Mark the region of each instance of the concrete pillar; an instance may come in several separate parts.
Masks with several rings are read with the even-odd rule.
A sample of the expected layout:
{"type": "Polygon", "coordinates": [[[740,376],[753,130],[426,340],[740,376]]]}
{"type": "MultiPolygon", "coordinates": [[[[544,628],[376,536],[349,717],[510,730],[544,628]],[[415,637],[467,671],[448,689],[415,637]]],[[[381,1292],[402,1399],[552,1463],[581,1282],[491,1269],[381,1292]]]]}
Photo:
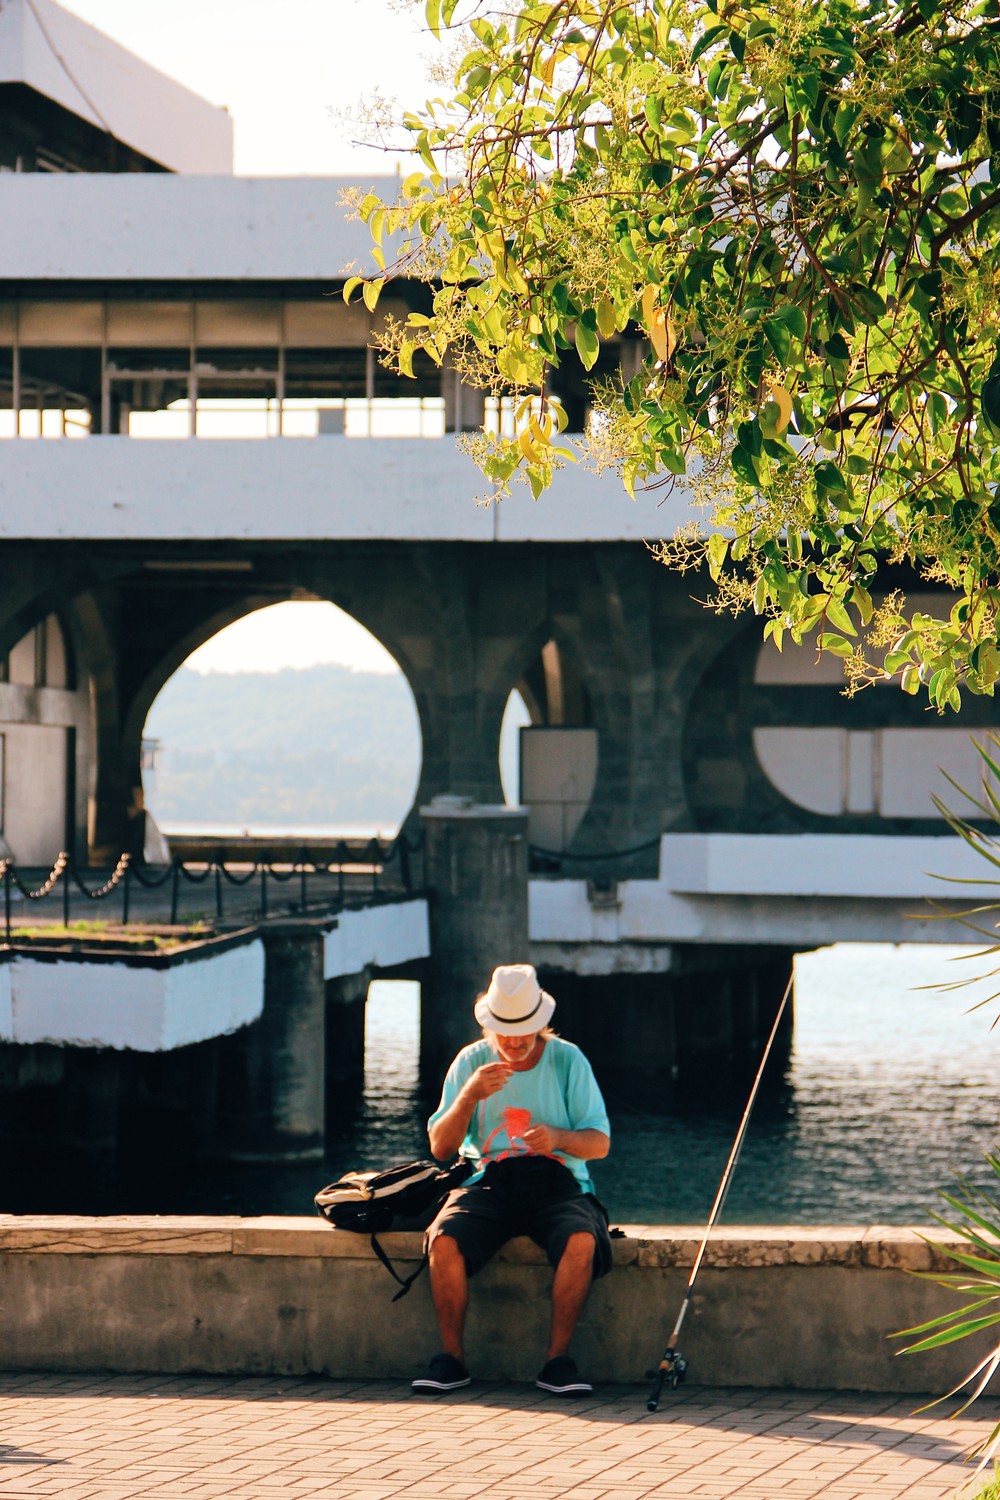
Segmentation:
{"type": "Polygon", "coordinates": [[[733,1061],[736,1043],[736,1028],[734,1022],[733,978],[730,972],[711,970],[703,974],[687,974],[676,979],[678,1044],[682,1070],[711,1068],[733,1061]]]}
{"type": "Polygon", "coordinates": [[[421,1068],[429,1083],[438,1082],[456,1052],[479,1034],[472,1010],[476,995],[485,989],[495,965],[528,961],[527,818],[526,810],[476,804],[466,797],[441,796],[419,810],[424,830],[425,883],[430,894],[431,956],[421,1004],[421,1068]]]}
{"type": "Polygon", "coordinates": [[[220,1056],[219,1097],[220,1121],[215,1156],[236,1162],[313,1160],[323,1157],[325,1129],[325,1033],[324,934],[331,920],[288,919],[270,922],[261,929],[265,948],[264,1009],[259,1020],[227,1040],[220,1056]]]}
{"type": "Polygon", "coordinates": [[[677,1074],[677,1047],[675,1027],[675,1003],[668,974],[625,974],[578,976],[563,972],[542,973],[543,986],[556,998],[557,1008],[552,1024],[560,1035],[580,1046],[591,1062],[610,1108],[620,1105],[657,1110],[670,1102],[677,1074]]]}
{"type": "Polygon", "coordinates": [[[359,974],[329,980],[326,984],[325,1098],[327,1122],[346,1116],[354,1117],[364,1088],[366,1002],[371,975],[366,971],[359,974]]]}
{"type": "Polygon", "coordinates": [[[466,384],[456,369],[449,363],[445,363],[441,372],[442,390],[445,412],[445,429],[446,433],[476,431],[482,429],[485,413],[485,391],[466,384]]]}
{"type": "MultiPolygon", "coordinates": [[[[684,1091],[700,1093],[709,1080],[716,1098],[742,1099],[758,1068],[791,969],[792,953],[785,949],[763,947],[707,948],[701,953],[686,951],[676,980],[679,1077],[684,1091]]],[[[792,1005],[788,1003],[765,1078],[768,1088],[780,1083],[790,1052],[792,1033],[792,1005]]]]}
{"type": "Polygon", "coordinates": [[[110,1162],[114,1158],[118,1144],[122,1053],[108,1049],[74,1049],[68,1060],[68,1067],[61,1091],[63,1112],[62,1128],[65,1147],[69,1153],[96,1161],[110,1162]]]}

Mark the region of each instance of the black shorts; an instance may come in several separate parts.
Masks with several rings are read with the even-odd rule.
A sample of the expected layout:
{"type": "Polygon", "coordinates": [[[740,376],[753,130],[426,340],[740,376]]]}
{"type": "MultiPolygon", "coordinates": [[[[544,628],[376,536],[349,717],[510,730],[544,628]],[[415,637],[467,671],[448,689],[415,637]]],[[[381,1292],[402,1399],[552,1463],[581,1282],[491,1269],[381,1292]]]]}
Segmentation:
{"type": "Polygon", "coordinates": [[[468,1275],[473,1276],[510,1239],[524,1234],[544,1250],[553,1268],[558,1264],[570,1236],[581,1231],[593,1235],[595,1244],[593,1268],[594,1280],[608,1273],[613,1262],[606,1211],[593,1194],[584,1193],[572,1172],[556,1159],[536,1156],[520,1156],[489,1164],[478,1182],[452,1190],[427,1232],[425,1246],[429,1249],[432,1240],[443,1233],[456,1241],[463,1255],[468,1275]]]}

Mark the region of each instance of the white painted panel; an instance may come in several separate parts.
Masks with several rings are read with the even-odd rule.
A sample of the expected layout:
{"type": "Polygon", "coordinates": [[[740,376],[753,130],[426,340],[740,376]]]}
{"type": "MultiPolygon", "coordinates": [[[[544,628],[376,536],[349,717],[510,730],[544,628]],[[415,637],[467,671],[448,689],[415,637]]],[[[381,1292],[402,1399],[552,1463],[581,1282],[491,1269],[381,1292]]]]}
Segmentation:
{"type": "Polygon", "coordinates": [[[155,1052],[169,1050],[230,1032],[256,1019],[263,1009],[264,947],[258,938],[245,945],[189,960],[168,968],[147,968],[121,963],[84,963],[65,960],[49,962],[19,954],[12,962],[12,1039],[20,1043],[49,1043],[155,1052]]]}
{"type": "Polygon", "coordinates": [[[14,1041],[14,1030],[11,964],[7,962],[0,965],[0,1041],[14,1041]]]}
{"type": "MultiPolygon", "coordinates": [[[[948,805],[959,812],[969,811],[965,800],[947,781],[943,772],[947,771],[960,785],[976,796],[981,796],[981,784],[985,766],[967,730],[953,728],[887,729],[881,732],[882,747],[880,812],[883,817],[939,817],[931,796],[937,794],[948,805]]],[[[987,753],[997,753],[982,735],[987,753]]]]}
{"type": "Polygon", "coordinates": [[[343,912],[338,916],[337,927],[326,935],[324,951],[324,977],[328,979],[361,972],[368,966],[384,968],[430,955],[427,903],[424,899],[343,912]]]}
{"type": "Polygon", "coordinates": [[[531,845],[552,853],[559,853],[567,849],[587,810],[589,803],[566,802],[562,803],[528,803],[528,838],[531,845]]]}
{"type": "Polygon", "coordinates": [[[36,685],[37,673],[36,650],[36,633],[33,629],[20,639],[12,649],[9,655],[8,668],[9,681],[13,684],[32,687],[36,685]]]}
{"type": "Polygon", "coordinates": [[[742,834],[665,834],[661,840],[661,883],[671,890],[696,894],[847,897],[851,896],[964,898],[975,892],[975,882],[995,872],[960,839],[947,833],[942,837],[848,834],[759,835],[742,834]],[[947,877],[961,882],[951,887],[934,877],[947,877]]]}
{"type": "MultiPolygon", "coordinates": [[[[328,286],[351,262],[359,274],[376,274],[371,237],[365,224],[348,220],[340,200],[341,190],[356,185],[347,179],[217,177],[135,173],[127,174],[1,174],[0,179],[0,279],[70,279],[143,282],[153,280],[311,280],[328,286]]],[[[393,198],[398,191],[398,179],[386,178],[383,190],[393,198]]]]}
{"type": "Polygon", "coordinates": [[[94,437],[74,443],[10,441],[3,444],[0,471],[0,538],[154,539],[378,539],[502,541],[567,541],[636,540],[668,535],[692,515],[680,495],[661,505],[655,494],[630,501],[615,473],[600,476],[573,465],[556,475],[553,488],[540,505],[517,493],[497,508],[476,504],[485,484],[473,461],[450,440],[338,438],[142,442],[124,437],[94,437]]]}
{"type": "Polygon", "coordinates": [[[870,731],[848,731],[846,739],[847,766],[846,771],[846,812],[854,814],[869,814],[875,811],[876,769],[876,759],[880,753],[880,736],[870,731]]]}
{"type": "Polygon", "coordinates": [[[797,805],[819,813],[837,815],[844,811],[847,745],[847,732],[833,728],[808,728],[778,727],[753,729],[753,742],[756,755],[765,774],[779,792],[797,805]]]}
{"type": "Polygon", "coordinates": [[[234,1031],[258,1018],[263,1010],[265,959],[263,943],[258,939],[214,955],[177,965],[166,971],[166,988],[160,1050],[170,1050],[234,1031]]]}
{"type": "Polygon", "coordinates": [[[232,170],[232,123],[227,111],[212,105],[51,0],[5,0],[0,10],[0,81],[27,85],[102,130],[109,128],[119,140],[176,172],[226,172],[232,170]]]}
{"type": "Polygon", "coordinates": [[[45,622],[45,687],[62,690],[68,688],[68,655],[64,633],[58,616],[50,615],[45,622]]]}
{"type": "Polygon", "coordinates": [[[95,1047],[129,1048],[150,1052],[161,1049],[166,972],[117,964],[84,965],[62,961],[48,962],[20,956],[12,962],[14,1040],[24,1044],[48,1042],[95,1047]]]}
{"type": "Polygon", "coordinates": [[[67,733],[63,727],[24,724],[0,725],[5,744],[4,837],[16,861],[21,864],[51,866],[66,843],[67,733]]]}
{"type": "Polygon", "coordinates": [[[520,762],[521,792],[523,802],[541,801],[545,802],[588,801],[592,793],[596,777],[598,758],[598,739],[596,729],[526,726],[520,732],[521,757],[520,762]]]}
{"type": "Polygon", "coordinates": [[[528,839],[533,845],[559,852],[568,847],[587,810],[596,780],[598,761],[598,738],[596,729],[526,726],[520,730],[520,802],[528,808],[528,839]]]}

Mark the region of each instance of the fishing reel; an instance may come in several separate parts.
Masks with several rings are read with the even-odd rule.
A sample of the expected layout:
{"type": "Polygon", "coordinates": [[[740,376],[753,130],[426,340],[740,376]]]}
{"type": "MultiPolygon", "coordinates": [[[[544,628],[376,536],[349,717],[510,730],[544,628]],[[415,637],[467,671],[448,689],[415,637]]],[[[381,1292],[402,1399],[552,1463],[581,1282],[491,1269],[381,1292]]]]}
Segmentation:
{"type": "Polygon", "coordinates": [[[647,1403],[647,1411],[656,1412],[660,1396],[665,1385],[674,1390],[685,1381],[687,1366],[685,1360],[679,1351],[669,1348],[665,1352],[657,1369],[646,1371],[646,1377],[655,1381],[647,1403]]]}

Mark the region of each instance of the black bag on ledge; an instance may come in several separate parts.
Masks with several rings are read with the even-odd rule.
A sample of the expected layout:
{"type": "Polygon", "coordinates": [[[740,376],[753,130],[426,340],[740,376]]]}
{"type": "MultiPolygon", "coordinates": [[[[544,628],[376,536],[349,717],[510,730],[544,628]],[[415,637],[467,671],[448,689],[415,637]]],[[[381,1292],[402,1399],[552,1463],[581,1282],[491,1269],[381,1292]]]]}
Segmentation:
{"type": "Polygon", "coordinates": [[[396,1301],[406,1294],[426,1264],[426,1255],[408,1279],[400,1277],[377,1239],[377,1234],[391,1230],[424,1230],[430,1225],[449,1192],[463,1183],[473,1171],[471,1163],[461,1159],[446,1168],[431,1159],[424,1159],[394,1166],[380,1172],[351,1172],[319,1191],[313,1198],[318,1212],[335,1228],[368,1235],[373,1251],[402,1289],[391,1300],[396,1301]]]}

